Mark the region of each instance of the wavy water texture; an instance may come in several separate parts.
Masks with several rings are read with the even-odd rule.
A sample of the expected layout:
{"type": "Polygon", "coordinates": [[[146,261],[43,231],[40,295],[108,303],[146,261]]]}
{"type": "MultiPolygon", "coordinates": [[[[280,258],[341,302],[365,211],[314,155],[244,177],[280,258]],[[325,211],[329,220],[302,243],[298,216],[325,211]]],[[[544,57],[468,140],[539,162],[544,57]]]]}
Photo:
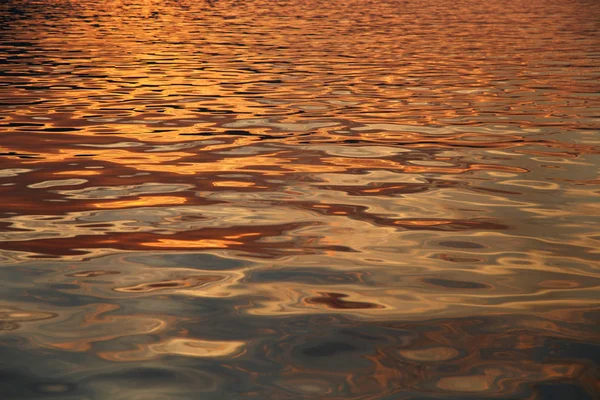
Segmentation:
{"type": "Polygon", "coordinates": [[[0,357],[0,397],[7,400],[216,400],[227,399],[530,400],[597,399],[600,347],[597,321],[600,316],[598,135],[600,104],[600,5],[597,1],[341,0],[220,0],[8,0],[0,3],[0,357]]]}

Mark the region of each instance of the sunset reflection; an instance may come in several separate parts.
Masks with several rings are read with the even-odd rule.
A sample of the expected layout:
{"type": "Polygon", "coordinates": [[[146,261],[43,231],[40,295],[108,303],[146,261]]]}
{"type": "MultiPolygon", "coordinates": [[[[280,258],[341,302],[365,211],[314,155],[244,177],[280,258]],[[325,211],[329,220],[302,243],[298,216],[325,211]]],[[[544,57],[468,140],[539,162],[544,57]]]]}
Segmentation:
{"type": "Polygon", "coordinates": [[[599,289],[598,256],[598,73],[600,7],[598,2],[395,0],[274,1],[192,0],[8,0],[0,3],[0,250],[2,358],[1,399],[170,400],[282,399],[372,400],[592,400],[597,398],[599,289]]]}

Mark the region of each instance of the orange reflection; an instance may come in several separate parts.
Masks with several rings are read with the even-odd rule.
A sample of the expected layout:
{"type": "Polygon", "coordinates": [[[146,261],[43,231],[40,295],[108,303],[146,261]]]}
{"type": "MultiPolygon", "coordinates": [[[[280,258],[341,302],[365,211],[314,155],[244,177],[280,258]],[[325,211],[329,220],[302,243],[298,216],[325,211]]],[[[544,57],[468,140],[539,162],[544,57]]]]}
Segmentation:
{"type": "Polygon", "coordinates": [[[91,204],[95,207],[105,209],[116,209],[136,207],[141,207],[163,205],[168,205],[185,204],[188,200],[183,197],[169,196],[146,196],[135,200],[126,200],[96,203],[91,204]]]}
{"type": "Polygon", "coordinates": [[[160,247],[171,248],[227,248],[233,245],[239,245],[244,244],[241,242],[229,240],[210,239],[188,240],[166,239],[159,239],[158,241],[152,242],[147,242],[141,243],[141,245],[151,247],[162,248],[160,247]]]}

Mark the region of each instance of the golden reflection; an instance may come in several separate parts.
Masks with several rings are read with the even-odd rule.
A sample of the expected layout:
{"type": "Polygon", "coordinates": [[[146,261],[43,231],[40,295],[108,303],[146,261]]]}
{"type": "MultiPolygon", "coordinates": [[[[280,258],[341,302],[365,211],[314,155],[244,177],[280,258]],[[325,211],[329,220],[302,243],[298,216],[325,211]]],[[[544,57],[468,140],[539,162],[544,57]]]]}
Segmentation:
{"type": "Polygon", "coordinates": [[[54,173],[54,175],[60,175],[79,176],[101,175],[100,174],[102,173],[100,171],[92,170],[69,170],[65,171],[59,171],[54,173]]]}
{"type": "Polygon", "coordinates": [[[168,239],[158,239],[158,241],[141,243],[142,246],[161,248],[161,247],[168,248],[180,248],[184,249],[189,248],[227,248],[231,246],[244,244],[242,242],[229,240],[211,239],[186,240],[168,239]]]}
{"type": "MultiPolygon", "coordinates": [[[[178,160],[186,156],[190,156],[190,153],[176,152],[169,152],[168,154],[160,153],[143,153],[126,150],[119,150],[115,149],[107,150],[95,149],[91,152],[86,152],[90,155],[88,157],[96,161],[103,162],[108,162],[120,164],[127,166],[148,165],[148,163],[155,163],[157,167],[162,164],[178,160]]],[[[81,159],[78,155],[84,152],[80,149],[61,149],[56,153],[45,153],[43,158],[27,160],[27,163],[33,165],[47,163],[59,163],[81,159]]]]}
{"type": "Polygon", "coordinates": [[[454,392],[485,392],[489,390],[498,375],[500,375],[500,371],[494,371],[492,370],[484,375],[473,375],[449,377],[441,378],[436,385],[441,389],[454,392]]]}
{"type": "Polygon", "coordinates": [[[207,358],[230,357],[234,357],[243,354],[246,343],[239,341],[215,341],[174,337],[166,340],[148,345],[141,345],[135,350],[107,352],[99,352],[98,356],[107,360],[121,362],[128,362],[150,360],[163,356],[177,356],[207,358]]]}
{"type": "Polygon", "coordinates": [[[436,347],[432,348],[424,349],[419,349],[407,350],[399,351],[399,354],[406,358],[414,361],[423,362],[429,362],[446,361],[452,359],[456,357],[460,354],[456,349],[445,347],[436,347]]]}
{"type": "Polygon", "coordinates": [[[212,341],[195,339],[179,338],[172,338],[166,341],[149,346],[150,350],[159,354],[172,354],[195,357],[217,357],[230,356],[240,352],[245,345],[245,342],[235,341],[212,341]]]}
{"type": "Polygon", "coordinates": [[[250,187],[255,186],[255,182],[250,182],[230,181],[217,181],[212,183],[213,186],[222,187],[250,187]]]}
{"type": "Polygon", "coordinates": [[[114,288],[115,291],[129,293],[144,293],[162,290],[168,290],[188,288],[202,286],[212,282],[223,280],[223,276],[214,276],[208,275],[206,276],[192,276],[177,280],[168,280],[156,282],[146,282],[131,286],[114,288]]]}
{"type": "Polygon", "coordinates": [[[20,329],[23,323],[28,323],[56,318],[59,314],[54,313],[35,311],[27,311],[22,309],[9,306],[0,306],[0,331],[10,331],[20,329]]]}
{"type": "Polygon", "coordinates": [[[130,200],[114,201],[98,203],[92,203],[94,207],[105,209],[119,209],[135,207],[142,207],[162,205],[167,205],[184,204],[188,201],[185,197],[167,196],[147,196],[134,200],[130,200]]]}
{"type": "Polygon", "coordinates": [[[1,287],[0,328],[7,339],[0,355],[12,361],[5,368],[17,399],[47,393],[119,400],[149,398],[206,398],[359,399],[431,397],[540,399],[549,393],[582,399],[595,390],[598,298],[597,161],[597,80],[595,64],[598,11],[595,2],[499,2],[397,1],[272,1],[110,0],[105,2],[42,0],[0,2],[0,118],[0,273],[1,287]]]}
{"type": "Polygon", "coordinates": [[[28,338],[34,343],[39,346],[76,352],[90,352],[96,343],[112,340],[123,337],[148,334],[156,334],[166,329],[169,324],[173,322],[173,318],[168,316],[163,319],[159,317],[116,315],[110,313],[120,307],[108,304],[97,304],[93,310],[88,307],[88,313],[83,314],[76,312],[69,316],[63,313],[60,317],[61,321],[45,325],[27,333],[28,338]],[[52,327],[51,332],[46,331],[47,327],[52,327]]]}

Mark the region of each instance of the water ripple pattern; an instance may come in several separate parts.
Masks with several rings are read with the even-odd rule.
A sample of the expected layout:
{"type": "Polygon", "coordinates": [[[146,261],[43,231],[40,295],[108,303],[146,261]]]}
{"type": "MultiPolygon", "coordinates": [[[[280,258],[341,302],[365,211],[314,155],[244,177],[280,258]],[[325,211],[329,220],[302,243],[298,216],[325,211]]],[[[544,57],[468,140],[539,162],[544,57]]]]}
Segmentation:
{"type": "Polygon", "coordinates": [[[0,278],[0,398],[7,400],[298,400],[593,400],[599,397],[600,239],[599,221],[600,3],[593,0],[329,0],[7,0],[0,2],[0,278]]]}

